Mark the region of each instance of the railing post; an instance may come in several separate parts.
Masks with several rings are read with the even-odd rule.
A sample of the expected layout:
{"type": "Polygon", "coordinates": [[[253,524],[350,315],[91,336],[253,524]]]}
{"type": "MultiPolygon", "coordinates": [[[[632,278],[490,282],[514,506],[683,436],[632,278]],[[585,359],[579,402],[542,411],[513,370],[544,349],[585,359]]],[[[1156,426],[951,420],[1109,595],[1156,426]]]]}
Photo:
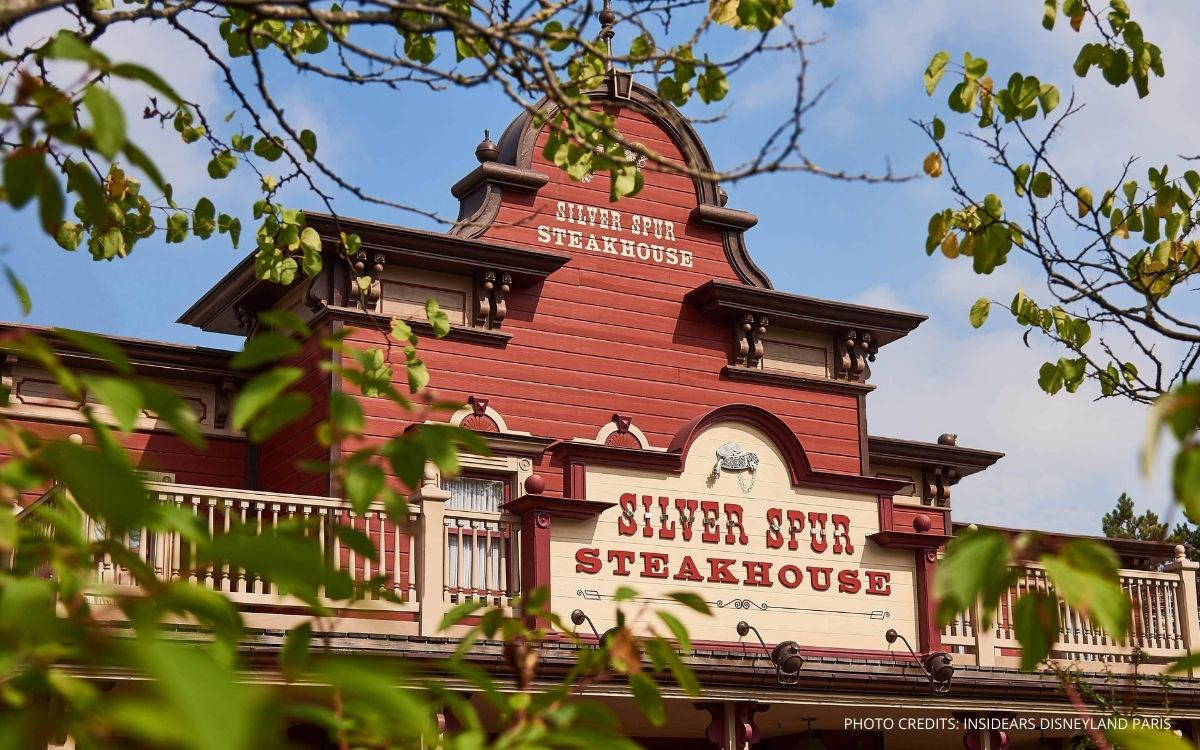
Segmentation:
{"type": "MultiPolygon", "coordinates": [[[[1175,560],[1164,566],[1164,571],[1178,574],[1180,578],[1179,591],[1179,606],[1184,646],[1188,652],[1200,650],[1200,601],[1197,590],[1197,571],[1200,567],[1200,563],[1187,559],[1184,546],[1178,544],[1175,548],[1175,560]]],[[[1194,670],[1189,670],[1188,677],[1194,676],[1194,670]]]]}
{"type": "Polygon", "coordinates": [[[423,636],[436,635],[447,610],[445,592],[445,553],[444,549],[445,521],[445,504],[451,493],[439,487],[431,467],[427,467],[421,487],[409,497],[410,503],[418,505],[421,510],[418,523],[418,543],[415,548],[421,559],[418,566],[417,591],[420,609],[418,627],[419,634],[423,636]]]}
{"type": "Polygon", "coordinates": [[[996,625],[995,618],[999,615],[998,611],[994,612],[993,622],[989,623],[987,628],[983,627],[982,613],[983,609],[981,601],[976,601],[971,613],[973,629],[975,637],[976,657],[976,664],[980,667],[996,667],[996,625]]]}

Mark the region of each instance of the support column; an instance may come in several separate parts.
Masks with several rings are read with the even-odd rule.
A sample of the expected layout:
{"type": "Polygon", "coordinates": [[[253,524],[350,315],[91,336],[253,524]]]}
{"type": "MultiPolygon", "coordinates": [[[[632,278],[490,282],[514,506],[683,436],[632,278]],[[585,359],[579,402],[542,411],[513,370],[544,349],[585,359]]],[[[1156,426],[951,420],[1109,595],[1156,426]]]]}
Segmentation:
{"type": "MultiPolygon", "coordinates": [[[[1163,571],[1175,573],[1180,577],[1178,600],[1181,621],[1184,648],[1189,652],[1200,650],[1200,612],[1198,608],[1197,571],[1200,567],[1200,563],[1187,559],[1185,547],[1179,544],[1175,548],[1175,560],[1165,566],[1163,571]]],[[[1194,677],[1197,670],[1188,670],[1188,677],[1194,677]]]]}
{"type": "Polygon", "coordinates": [[[982,605],[977,601],[971,612],[972,626],[975,636],[977,666],[984,667],[992,667],[996,665],[996,623],[992,621],[986,629],[982,625],[982,605]]]}
{"type": "Polygon", "coordinates": [[[925,654],[942,650],[941,633],[937,613],[937,602],[933,594],[933,581],[936,569],[937,557],[937,549],[925,549],[915,551],[917,561],[916,576],[916,588],[918,607],[918,642],[921,653],[925,654]]]}
{"type": "Polygon", "coordinates": [[[436,635],[440,630],[440,624],[448,609],[445,594],[445,504],[451,494],[438,486],[432,467],[426,467],[422,487],[409,496],[409,503],[420,508],[416,549],[420,555],[416,582],[420,612],[418,631],[421,636],[436,635]]]}

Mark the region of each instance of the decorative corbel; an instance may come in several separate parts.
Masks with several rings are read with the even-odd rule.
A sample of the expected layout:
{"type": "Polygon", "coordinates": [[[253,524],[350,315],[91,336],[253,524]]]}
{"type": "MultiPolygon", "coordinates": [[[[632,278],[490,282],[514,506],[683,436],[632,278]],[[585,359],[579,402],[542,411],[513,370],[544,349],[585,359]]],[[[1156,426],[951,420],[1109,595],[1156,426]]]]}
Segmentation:
{"type": "Polygon", "coordinates": [[[351,283],[351,297],[357,300],[360,307],[368,311],[375,311],[382,294],[382,275],[386,261],[384,253],[375,253],[373,257],[363,250],[356,254],[353,266],[355,276],[351,283]],[[371,281],[364,292],[359,279],[368,277],[371,281]]]}
{"type": "Polygon", "coordinates": [[[870,331],[859,329],[850,329],[836,339],[837,361],[837,378],[851,382],[865,382],[869,374],[868,361],[874,362],[879,348],[870,331]]]}
{"type": "Polygon", "coordinates": [[[746,312],[734,327],[734,333],[735,345],[734,358],[736,364],[752,368],[756,368],[760,366],[765,353],[763,339],[769,323],[767,315],[746,312]]]}
{"type": "Polygon", "coordinates": [[[506,297],[512,286],[512,276],[507,273],[490,270],[481,273],[476,279],[475,294],[475,322],[477,327],[492,329],[500,328],[507,312],[506,297]]]}
{"type": "Polygon", "coordinates": [[[249,337],[253,335],[257,327],[258,321],[256,312],[251,310],[243,303],[239,302],[234,305],[233,312],[239,329],[246,331],[246,336],[249,337]]]}
{"type": "Polygon", "coordinates": [[[922,498],[923,504],[939,507],[950,507],[951,493],[951,487],[959,482],[961,478],[956,468],[944,466],[937,466],[930,469],[924,469],[923,474],[924,485],[922,498]]]}
{"type": "Polygon", "coordinates": [[[219,383],[216,389],[216,409],[214,417],[214,426],[218,429],[225,429],[231,410],[232,405],[237,389],[236,385],[232,379],[226,378],[219,383]]]}

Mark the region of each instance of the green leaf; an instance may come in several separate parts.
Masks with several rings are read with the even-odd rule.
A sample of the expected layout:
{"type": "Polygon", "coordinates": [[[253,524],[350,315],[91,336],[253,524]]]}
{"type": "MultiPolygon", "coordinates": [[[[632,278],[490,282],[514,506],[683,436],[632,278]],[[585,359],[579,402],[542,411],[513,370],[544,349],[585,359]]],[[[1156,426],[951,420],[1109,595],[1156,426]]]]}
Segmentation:
{"type": "Polygon", "coordinates": [[[81,61],[98,68],[107,66],[107,58],[77,35],[64,29],[59,31],[42,49],[42,55],[52,59],[81,61]]]}
{"type": "Polygon", "coordinates": [[[104,523],[109,533],[118,535],[143,524],[152,509],[152,505],[141,482],[136,476],[123,451],[113,447],[94,449],[68,442],[48,444],[42,451],[42,457],[59,484],[71,493],[74,500],[87,515],[104,523]]]}
{"type": "Polygon", "coordinates": [[[159,75],[146,67],[132,63],[120,63],[110,67],[109,72],[114,76],[139,81],[146,84],[159,93],[167,97],[173,103],[177,105],[184,105],[183,101],[173,88],[159,75]]]}
{"type": "Polygon", "coordinates": [[[295,626],[283,639],[283,647],[280,651],[280,669],[283,673],[283,678],[292,683],[299,679],[308,669],[308,646],[312,641],[312,623],[305,622],[295,626]]]}
{"type": "Polygon", "coordinates": [[[450,333],[451,325],[449,319],[445,312],[441,310],[436,298],[431,297],[426,300],[425,307],[426,317],[433,329],[434,334],[436,338],[443,338],[450,333]]]}
{"type": "Polygon", "coordinates": [[[348,463],[345,468],[344,485],[347,498],[356,512],[364,513],[384,489],[386,482],[386,477],[381,467],[362,460],[356,460],[348,463]]]}
{"type": "Polygon", "coordinates": [[[925,88],[927,95],[932,95],[944,73],[949,60],[949,54],[945,51],[940,51],[934,55],[925,72],[923,77],[925,88]]]}
{"type": "Polygon", "coordinates": [[[1050,195],[1052,188],[1052,179],[1050,174],[1046,172],[1037,172],[1033,177],[1031,188],[1034,195],[1039,198],[1045,198],[1050,195]]]}
{"type": "Polygon", "coordinates": [[[308,277],[314,277],[320,273],[322,268],[322,241],[317,231],[311,227],[306,227],[299,233],[299,244],[302,251],[302,268],[308,277]]]}
{"type": "Polygon", "coordinates": [[[238,394],[233,407],[231,417],[232,426],[238,430],[245,429],[252,419],[282,394],[284,390],[299,380],[303,374],[303,370],[293,367],[272,369],[251,379],[238,394]]]}
{"type": "Polygon", "coordinates": [[[657,611],[659,617],[670,630],[678,644],[679,650],[685,653],[692,651],[692,643],[686,628],[680,620],[668,612],[664,611],[657,611]]]}
{"type": "Polygon", "coordinates": [[[27,289],[23,283],[9,266],[5,264],[4,269],[5,276],[13,293],[17,298],[20,305],[23,317],[29,315],[32,311],[32,306],[30,297],[27,289]]]}
{"type": "Polygon", "coordinates": [[[1030,592],[1021,596],[1016,602],[1014,616],[1016,633],[1021,646],[1021,669],[1027,672],[1032,671],[1045,659],[1049,656],[1053,645],[1059,639],[1060,629],[1059,602],[1053,595],[1043,592],[1030,592]]]}
{"type": "Polygon", "coordinates": [[[237,166],[237,156],[229,150],[225,150],[212,157],[208,164],[207,169],[209,176],[214,179],[223,179],[229,175],[237,166]]]}
{"type": "Polygon", "coordinates": [[[980,628],[989,628],[1001,596],[1016,582],[1017,572],[1011,567],[1012,552],[1005,537],[994,530],[979,528],[955,536],[947,546],[945,555],[938,565],[934,582],[935,595],[939,603],[938,617],[941,624],[947,624],[961,612],[969,610],[978,602],[982,604],[980,628]]]}
{"type": "Polygon", "coordinates": [[[1043,28],[1051,31],[1054,27],[1058,10],[1058,5],[1057,0],[1045,0],[1044,5],[1044,10],[1042,24],[1043,28]]]}
{"type": "Polygon", "coordinates": [[[365,426],[363,413],[357,399],[353,396],[342,391],[335,390],[330,393],[330,421],[340,434],[346,436],[361,434],[365,426]]]}
{"type": "Polygon", "coordinates": [[[143,407],[142,392],[135,383],[125,378],[102,376],[88,376],[84,375],[83,379],[88,392],[98,398],[101,403],[111,411],[123,433],[132,431],[143,407]]]}
{"type": "Polygon", "coordinates": [[[1189,444],[1182,447],[1174,457],[1172,472],[1172,487],[1176,500],[1183,506],[1186,517],[1194,523],[1200,520],[1200,446],[1189,444]]]}
{"type": "Polygon", "coordinates": [[[723,100],[729,92],[729,83],[723,70],[719,66],[708,65],[697,79],[696,90],[705,104],[723,100]]]}
{"type": "Polygon", "coordinates": [[[685,591],[681,591],[668,594],[669,598],[699,613],[707,615],[711,614],[711,610],[708,604],[698,595],[694,593],[685,591]]]}
{"type": "Polygon", "coordinates": [[[98,84],[89,86],[83,97],[83,102],[89,113],[92,123],[93,144],[97,151],[109,159],[113,159],[120,153],[125,142],[125,122],[124,113],[120,105],[108,90],[98,84]]]}
{"type": "Polygon", "coordinates": [[[1057,88],[1050,84],[1041,84],[1038,97],[1044,116],[1047,117],[1060,104],[1060,94],[1057,88]]]}
{"type": "Polygon", "coordinates": [[[1118,641],[1124,640],[1130,624],[1131,602],[1119,583],[1119,562],[1114,552],[1104,544],[1089,540],[1074,539],[1065,543],[1057,555],[1042,555],[1041,561],[1059,597],[1076,611],[1087,617],[1118,641]]]}
{"type": "Polygon", "coordinates": [[[429,374],[425,365],[422,360],[414,357],[408,361],[406,365],[407,375],[410,391],[415,394],[419,392],[425,388],[429,381],[429,374]]]}
{"type": "Polygon", "coordinates": [[[189,220],[187,215],[182,212],[174,212],[168,218],[165,239],[167,243],[181,243],[185,241],[187,237],[189,229],[189,220]]]}
{"type": "Polygon", "coordinates": [[[637,672],[629,675],[629,683],[636,705],[653,726],[662,726],[666,721],[665,708],[660,690],[654,681],[644,672],[637,672]]]}
{"type": "Polygon", "coordinates": [[[304,151],[306,157],[310,162],[314,158],[317,151],[317,139],[315,133],[309,129],[305,129],[300,132],[299,141],[301,146],[304,151]]]}
{"type": "Polygon", "coordinates": [[[229,363],[232,368],[245,370],[254,369],[262,365],[278,361],[297,354],[301,352],[301,346],[291,337],[273,333],[258,333],[246,341],[244,349],[233,357],[229,363]]]}
{"type": "Polygon", "coordinates": [[[465,619],[486,606],[486,602],[475,600],[460,603],[451,609],[444,615],[439,627],[439,631],[445,631],[451,627],[459,624],[465,619]]]}
{"type": "Polygon", "coordinates": [[[934,117],[931,127],[933,137],[935,141],[941,141],[945,134],[945,124],[940,118],[934,117]]]}
{"type": "Polygon", "coordinates": [[[969,322],[973,328],[980,328],[985,322],[988,316],[990,309],[990,300],[987,298],[980,298],[972,305],[969,315],[969,322]]]}
{"type": "Polygon", "coordinates": [[[206,239],[211,236],[216,227],[215,215],[216,213],[215,207],[211,200],[206,197],[202,197],[198,201],[193,213],[193,229],[196,236],[202,239],[206,239]]]}

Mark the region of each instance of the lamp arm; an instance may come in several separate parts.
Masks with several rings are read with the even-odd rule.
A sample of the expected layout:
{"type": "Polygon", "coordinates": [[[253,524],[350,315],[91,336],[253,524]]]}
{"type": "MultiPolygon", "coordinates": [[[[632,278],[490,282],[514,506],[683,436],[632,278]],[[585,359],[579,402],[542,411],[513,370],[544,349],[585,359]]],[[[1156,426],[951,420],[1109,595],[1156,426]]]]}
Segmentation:
{"type": "Polygon", "coordinates": [[[575,609],[571,615],[571,620],[574,625],[578,626],[586,622],[596,637],[598,642],[601,640],[601,636],[589,616],[580,609],[575,609]]]}
{"type": "MultiPolygon", "coordinates": [[[[925,667],[922,661],[915,653],[910,644],[904,636],[893,629],[894,630],[889,630],[889,636],[893,634],[897,638],[903,642],[912,657],[915,664],[928,676],[930,676],[930,672],[925,667]]],[[[889,638],[890,643],[895,641],[891,638],[889,638]]]]}
{"type": "Polygon", "coordinates": [[[745,636],[747,632],[752,631],[756,636],[765,653],[770,654],[770,649],[766,646],[765,642],[757,628],[744,621],[740,621],[737,626],[737,629],[740,635],[745,636]]]}

